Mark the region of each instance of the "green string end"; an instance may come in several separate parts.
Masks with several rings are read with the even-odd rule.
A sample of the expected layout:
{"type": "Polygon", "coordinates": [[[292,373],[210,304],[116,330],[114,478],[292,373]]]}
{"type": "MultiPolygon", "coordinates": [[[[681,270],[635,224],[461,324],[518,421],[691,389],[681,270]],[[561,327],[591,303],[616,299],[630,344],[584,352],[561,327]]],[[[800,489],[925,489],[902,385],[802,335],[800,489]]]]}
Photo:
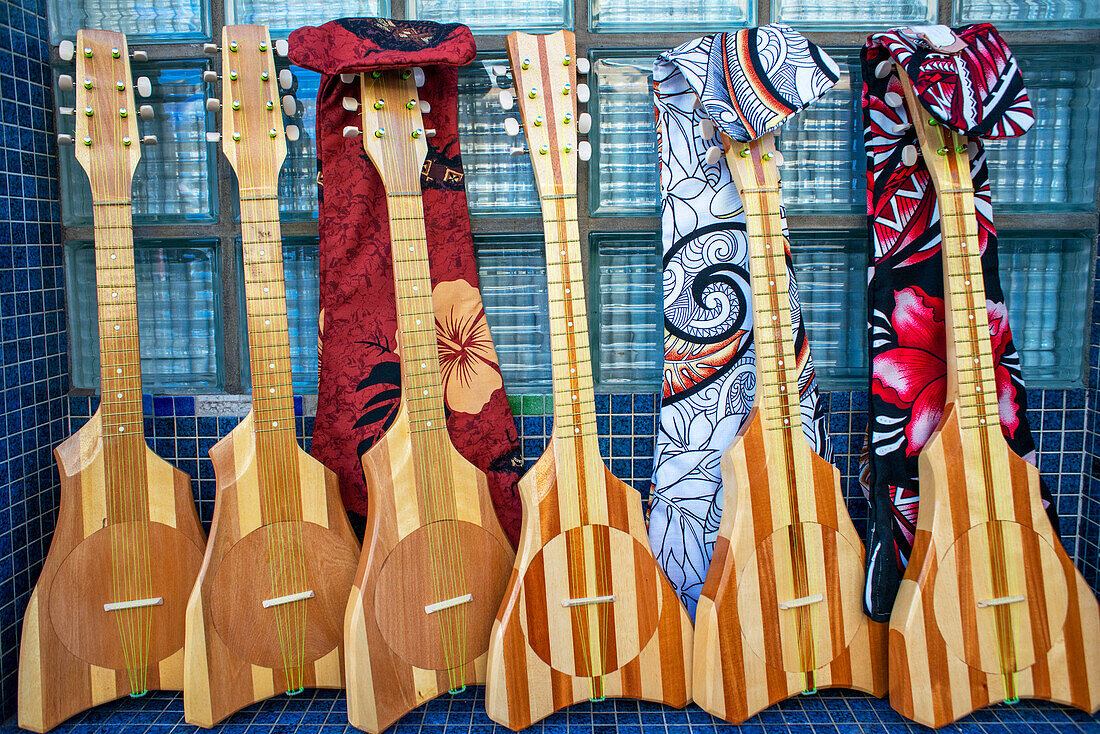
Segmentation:
{"type": "Polygon", "coordinates": [[[607,699],[605,694],[598,697],[589,697],[589,701],[595,703],[603,702],[607,699]]]}
{"type": "Polygon", "coordinates": [[[1004,703],[1008,705],[1014,705],[1019,703],[1020,699],[1018,695],[1008,699],[1004,699],[1004,703]]]}
{"type": "Polygon", "coordinates": [[[301,686],[295,689],[286,691],[286,696],[295,696],[301,694],[304,690],[304,686],[301,686]]]}
{"type": "Polygon", "coordinates": [[[467,689],[465,684],[457,688],[453,688],[449,690],[449,695],[457,695],[462,693],[467,689]]]}
{"type": "Polygon", "coordinates": [[[137,692],[133,692],[129,694],[130,697],[136,699],[144,697],[148,694],[148,689],[137,692]]]}

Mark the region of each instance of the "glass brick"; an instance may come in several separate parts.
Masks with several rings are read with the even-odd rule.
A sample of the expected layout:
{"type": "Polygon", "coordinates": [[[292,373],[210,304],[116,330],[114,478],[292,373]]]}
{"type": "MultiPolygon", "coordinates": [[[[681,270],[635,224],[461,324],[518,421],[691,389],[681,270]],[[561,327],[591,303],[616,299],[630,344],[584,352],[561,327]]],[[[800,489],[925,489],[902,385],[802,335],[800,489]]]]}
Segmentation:
{"type": "Polygon", "coordinates": [[[1084,233],[1050,232],[1002,233],[999,246],[1000,275],[1015,345],[1020,354],[1023,377],[1029,387],[1070,387],[1083,385],[1086,350],[1090,324],[1089,291],[1092,261],[1092,235],[1084,233]]]}
{"type": "Polygon", "coordinates": [[[1093,0],[955,0],[955,17],[960,23],[993,22],[1001,29],[1018,28],[1030,29],[1038,27],[1086,27],[1100,24],[1100,5],[1093,0]]]}
{"type": "Polygon", "coordinates": [[[660,239],[655,232],[634,233],[591,233],[590,238],[590,322],[597,384],[603,388],[641,392],[658,390],[661,384],[664,354],[663,343],[660,239]]]}
{"type": "Polygon", "coordinates": [[[304,25],[319,25],[331,20],[346,17],[384,17],[390,14],[389,0],[331,0],[318,5],[308,2],[288,2],[284,0],[227,0],[226,5],[227,20],[229,24],[251,24],[268,26],[271,37],[286,37],[292,31],[304,25]]]}
{"type": "MultiPolygon", "coordinates": [[[[135,274],[137,285],[137,306],[144,391],[148,393],[187,390],[211,391],[220,387],[221,323],[219,259],[216,243],[207,241],[158,241],[141,241],[135,248],[135,274]]],[[[97,388],[99,383],[98,321],[94,248],[90,242],[71,243],[66,249],[66,275],[70,322],[72,385],[78,388],[97,388]]]]}
{"type": "Polygon", "coordinates": [[[475,237],[480,291],[507,393],[513,395],[547,394],[551,391],[549,319],[544,240],[541,233],[518,235],[480,235],[475,237]]]}
{"type": "Polygon", "coordinates": [[[47,16],[49,20],[51,45],[56,45],[63,39],[75,40],[78,29],[94,28],[125,33],[129,44],[148,42],[166,42],[208,39],[210,35],[210,13],[209,0],[48,0],[47,16]]]}
{"type": "Polygon", "coordinates": [[[914,23],[919,24],[935,23],[937,16],[937,0],[772,0],[772,19],[804,27],[850,30],[854,27],[865,28],[879,27],[884,28],[914,23]]]}
{"type": "Polygon", "coordinates": [[[1100,52],[1094,48],[1025,46],[1014,48],[1036,116],[1035,126],[1021,137],[987,142],[989,170],[993,199],[999,210],[1006,211],[1008,205],[1032,211],[1091,211],[1095,208],[1098,143],[1100,139],[1100,52]]]}
{"type": "Polygon", "coordinates": [[[714,29],[719,30],[730,30],[754,24],[756,0],[696,0],[686,2],[652,5],[624,0],[593,0],[590,4],[590,27],[595,32],[665,32],[671,28],[681,31],[714,29]]]}
{"type": "Polygon", "coordinates": [[[521,3],[508,0],[408,0],[408,17],[443,22],[458,22],[469,26],[474,33],[492,33],[505,34],[517,30],[531,32],[573,28],[573,0],[544,0],[540,2],[521,3]]]}
{"type": "Polygon", "coordinates": [[[299,114],[292,119],[285,119],[286,124],[296,124],[299,129],[299,140],[287,142],[287,153],[279,179],[280,212],[283,220],[317,219],[318,215],[316,116],[316,101],[321,78],[320,74],[294,66],[292,70],[296,81],[296,87],[292,91],[298,102],[299,114]]]}
{"type": "MultiPolygon", "coordinates": [[[[204,61],[133,64],[134,77],[148,76],[152,84],[152,95],[146,99],[136,97],[137,105],[149,104],[154,110],[154,120],[138,122],[141,135],[156,135],[157,145],[142,146],[142,157],[134,174],[132,188],[132,209],[135,224],[160,224],[190,221],[214,221],[217,215],[216,147],[206,143],[206,132],[214,130],[214,116],[206,111],[202,73],[208,67],[204,61]]],[[[68,225],[86,225],[92,223],[91,194],[87,175],[76,160],[72,146],[64,146],[59,149],[64,223],[68,225]]],[[[75,105],[75,93],[55,90],[59,105],[71,107],[75,105]]],[[[62,116],[60,124],[62,132],[71,131],[72,119],[62,116]]]]}
{"type": "Polygon", "coordinates": [[[480,59],[458,71],[458,124],[467,198],[471,214],[528,214],[541,212],[530,159],[526,153],[514,155],[510,154],[511,147],[526,147],[522,135],[513,139],[505,133],[504,120],[508,117],[519,119],[518,110],[505,111],[500,107],[499,92],[512,86],[506,58],[495,56],[480,59]]]}

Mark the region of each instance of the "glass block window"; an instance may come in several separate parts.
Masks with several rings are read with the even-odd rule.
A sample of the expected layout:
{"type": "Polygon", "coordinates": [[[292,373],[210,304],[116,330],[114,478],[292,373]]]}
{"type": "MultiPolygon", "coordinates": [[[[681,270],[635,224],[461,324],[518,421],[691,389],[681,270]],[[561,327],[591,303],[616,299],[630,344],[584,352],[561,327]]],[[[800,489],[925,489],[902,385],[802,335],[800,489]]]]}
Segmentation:
{"type": "Polygon", "coordinates": [[[867,282],[867,239],[864,233],[811,231],[791,233],[792,258],[796,274],[802,315],[807,331],[816,373],[823,389],[865,389],[867,384],[866,294],[867,282]]]}
{"type": "MultiPolygon", "coordinates": [[[[145,241],[135,247],[137,304],[144,392],[205,391],[219,388],[222,323],[218,247],[212,241],[145,241]]],[[[73,387],[95,389],[99,383],[98,319],[95,280],[94,246],[90,242],[72,243],[66,248],[66,272],[71,342],[71,378],[73,387]]]]}
{"type": "Polygon", "coordinates": [[[874,27],[888,28],[899,25],[935,23],[937,16],[937,0],[772,0],[772,19],[803,27],[849,30],[855,27],[865,28],[874,27]]]}
{"type": "Polygon", "coordinates": [[[657,391],[661,384],[664,354],[663,337],[660,238],[655,232],[635,233],[594,233],[590,234],[589,287],[590,341],[594,348],[595,376],[599,387],[616,391],[657,391]]]}
{"type": "MultiPolygon", "coordinates": [[[[133,177],[133,215],[135,224],[161,224],[188,221],[213,221],[217,215],[217,184],[215,148],[206,144],[205,133],[214,130],[214,116],[206,112],[202,75],[207,66],[204,61],[133,64],[134,76],[146,75],[152,83],[152,96],[147,99],[137,98],[137,104],[148,104],[154,109],[154,120],[138,122],[141,135],[156,135],[158,142],[156,146],[142,146],[142,158],[133,177]]],[[[91,193],[87,176],[77,162],[71,147],[60,147],[60,158],[63,220],[66,225],[91,224],[91,193]]],[[[75,93],[55,90],[59,105],[70,107],[75,105],[75,93]]],[[[60,116],[59,130],[72,133],[72,117],[60,116]]]]}
{"type": "Polygon", "coordinates": [[[954,0],[955,16],[961,23],[982,22],[993,22],[1000,28],[1019,28],[1085,26],[1100,25],[1100,5],[1093,0],[954,0]]]}
{"type": "Polygon", "coordinates": [[[492,335],[506,391],[510,395],[538,394],[551,392],[549,319],[544,240],[541,233],[518,235],[484,235],[475,237],[480,290],[488,324],[492,335]]]}
{"type": "Polygon", "coordinates": [[[1089,287],[1092,271],[1092,235],[1086,233],[1028,232],[1003,234],[999,242],[1000,274],[1015,345],[1020,354],[1025,384],[1032,387],[1079,385],[1083,383],[1087,341],[1090,327],[1089,287]]]}
{"type": "Polygon", "coordinates": [[[504,120],[509,117],[520,118],[517,109],[505,113],[498,99],[501,91],[512,86],[506,57],[494,56],[479,59],[458,71],[458,127],[468,203],[471,214],[491,214],[499,216],[502,211],[520,214],[541,212],[530,158],[526,153],[515,155],[510,153],[512,147],[525,147],[522,136],[513,139],[505,133],[504,120]]]}
{"type": "Polygon", "coordinates": [[[48,0],[46,14],[50,24],[51,43],[56,45],[63,39],[75,40],[78,29],[92,28],[126,33],[131,47],[136,43],[199,40],[210,37],[209,0],[66,0],[48,0]]]}
{"type": "Polygon", "coordinates": [[[297,124],[300,133],[297,141],[287,141],[287,154],[279,179],[280,211],[283,219],[316,219],[318,214],[317,157],[316,134],[316,101],[321,78],[319,73],[291,66],[297,86],[292,90],[298,102],[298,115],[292,120],[286,120],[287,124],[297,124]]]}
{"type": "Polygon", "coordinates": [[[408,17],[444,22],[459,22],[469,26],[474,33],[489,34],[506,34],[516,30],[531,32],[545,32],[563,28],[573,29],[573,0],[542,0],[538,2],[515,2],[511,0],[407,0],[408,17]]]}
{"type": "MultiPolygon", "coordinates": [[[[283,254],[286,298],[293,387],[296,393],[316,393],[318,376],[319,288],[319,251],[317,239],[284,237],[283,254]]],[[[238,290],[240,294],[242,379],[246,388],[250,386],[250,363],[248,357],[247,323],[244,318],[245,306],[243,271],[238,249],[238,290]]],[[[238,239],[236,246],[241,247],[238,239]]]]}
{"type": "Polygon", "coordinates": [[[990,176],[994,203],[1032,210],[1069,211],[1095,209],[1097,179],[1097,148],[1100,137],[1100,52],[1086,47],[1025,47],[1013,48],[1020,63],[1029,95],[1036,113],[1036,123],[1030,131],[1018,138],[988,142],[990,176]]]}
{"type": "Polygon", "coordinates": [[[381,17],[389,15],[389,0],[332,0],[319,4],[297,0],[225,0],[227,19],[228,24],[251,24],[268,26],[271,37],[286,37],[292,30],[305,25],[319,25],[331,20],[346,17],[381,17]]]}
{"type": "Polygon", "coordinates": [[[656,4],[641,3],[630,0],[592,0],[589,8],[590,28],[598,32],[664,32],[673,28],[680,32],[698,29],[731,30],[752,25],[755,17],[755,3],[751,0],[721,0],[714,2],[707,0],[697,0],[656,4]]]}
{"type": "Polygon", "coordinates": [[[590,208],[593,215],[640,213],[655,213],[659,207],[659,182],[656,147],[657,143],[652,96],[652,67],[655,54],[637,55],[598,55],[593,59],[591,79],[592,95],[588,108],[593,117],[592,133],[593,157],[587,168],[592,175],[590,186],[590,208]]]}

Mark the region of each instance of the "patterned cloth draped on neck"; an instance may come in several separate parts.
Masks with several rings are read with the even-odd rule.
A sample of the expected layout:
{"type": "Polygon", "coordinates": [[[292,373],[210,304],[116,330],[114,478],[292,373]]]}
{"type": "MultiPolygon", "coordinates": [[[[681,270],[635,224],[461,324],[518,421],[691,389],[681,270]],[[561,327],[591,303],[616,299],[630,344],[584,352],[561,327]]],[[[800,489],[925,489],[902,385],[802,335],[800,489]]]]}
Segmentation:
{"type": "MultiPolygon", "coordinates": [[[[650,542],[661,565],[692,616],[708,569],[722,509],[720,459],[744,423],[754,399],[756,381],[745,221],[740,198],[724,158],[713,164],[706,163],[706,150],[721,143],[713,127],[740,141],[749,141],[778,128],[790,117],[833,86],[839,79],[838,67],[823,51],[785,24],[701,37],[660,55],[653,67],[662,198],[663,272],[665,332],[665,364],[650,513],[650,542]]],[[[790,292],[804,432],[813,449],[828,460],[831,453],[793,273],[790,292]]]]}
{"type": "MultiPolygon", "coordinates": [[[[939,216],[935,192],[905,106],[892,107],[903,91],[893,63],[904,66],[927,113],[946,127],[969,136],[975,205],[1003,433],[1013,451],[1034,464],[1036,447],[1029,428],[1019,357],[1011,337],[997,266],[997,240],[993,224],[988,171],[983,139],[1015,137],[1024,134],[1035,122],[1020,70],[1004,41],[990,24],[974,24],[954,31],[963,46],[955,53],[942,53],[931,46],[929,38],[949,37],[946,29],[895,29],[871,36],[861,53],[871,255],[868,302],[871,377],[869,411],[869,451],[863,455],[860,479],[871,507],[866,540],[868,574],[865,604],[872,619],[887,621],[913,542],[918,510],[918,455],[944,414],[946,381],[944,303],[939,216]]],[[[1042,496],[1056,530],[1058,520],[1045,485],[1042,496]]]]}

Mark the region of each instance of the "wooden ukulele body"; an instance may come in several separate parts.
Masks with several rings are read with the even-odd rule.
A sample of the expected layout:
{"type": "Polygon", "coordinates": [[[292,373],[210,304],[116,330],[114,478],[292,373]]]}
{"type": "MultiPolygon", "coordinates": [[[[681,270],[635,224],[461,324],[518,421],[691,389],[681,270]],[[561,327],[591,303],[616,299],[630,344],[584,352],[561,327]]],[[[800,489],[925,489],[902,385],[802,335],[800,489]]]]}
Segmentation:
{"type": "Polygon", "coordinates": [[[963,439],[955,404],[948,404],[939,429],[927,443],[919,459],[921,501],[913,550],[890,621],[890,702],[904,717],[937,728],[990,704],[1010,698],[1000,658],[996,617],[999,608],[1009,613],[1015,698],[1040,698],[1094,712],[1100,707],[1100,613],[1096,598],[1055,536],[1040,499],[1038,469],[1009,450],[997,424],[989,432],[991,474],[997,488],[997,518],[991,522],[986,511],[979,445],[963,439]],[[990,537],[995,535],[1003,552],[1007,589],[994,593],[991,576],[990,537]],[[986,600],[1007,597],[1019,599],[991,607],[986,600]]]}
{"type": "Polygon", "coordinates": [[[800,435],[792,442],[793,462],[804,467],[810,481],[798,486],[799,524],[792,526],[782,454],[766,440],[759,409],[753,408],[741,433],[722,458],[724,502],[722,519],[696,615],[693,689],[696,703],[714,715],[736,724],[780,701],[807,690],[807,673],[812,673],[812,689],[844,686],[882,697],[887,692],[886,625],[872,622],[863,614],[864,549],[843,502],[838,469],[817,455],[800,435]],[[794,590],[791,534],[800,532],[807,583],[804,591],[794,590]],[[781,608],[788,600],[817,599],[801,607],[781,608]]]}
{"type": "Polygon", "coordinates": [[[361,460],[370,492],[365,543],[345,615],[345,631],[349,722],[372,733],[382,731],[416,707],[448,691],[484,682],[490,630],[513,565],[514,553],[496,517],[484,474],[458,453],[444,435],[435,458],[414,452],[407,405],[403,401],[395,422],[361,460]],[[431,486],[424,460],[436,462],[433,468],[449,478],[450,487],[431,486]],[[433,491],[437,500],[448,504],[447,519],[433,519],[433,491]],[[427,610],[431,605],[459,600],[469,594],[469,599],[443,609],[427,610]]]}
{"type": "Polygon", "coordinates": [[[311,598],[290,603],[301,607],[305,628],[302,651],[304,687],[343,688],[342,617],[359,553],[358,543],[342,506],[336,476],[292,442],[293,459],[296,463],[299,484],[288,493],[299,504],[300,520],[270,523],[263,508],[252,413],[210,450],[217,482],[214,518],[203,564],[187,607],[187,652],[185,658],[185,717],[188,722],[207,728],[243,707],[299,686],[282,663],[276,607],[264,608],[263,601],[273,596],[271,575],[278,564],[271,549],[283,537],[294,537],[302,550],[305,584],[314,594],[311,598]]]}
{"type": "Polygon", "coordinates": [[[144,615],[150,629],[146,689],[181,690],[183,682],[184,609],[201,563],[205,538],[196,513],[189,477],[146,448],[144,454],[146,487],[127,487],[127,491],[146,493],[149,521],[107,525],[108,503],[100,412],[95,413],[87,424],[57,447],[54,454],[59,468],[61,501],[58,522],[43,569],[29,602],[22,631],[18,686],[18,722],[21,728],[44,732],[85,709],[127,695],[132,691],[116,617],[144,615]],[[103,605],[112,601],[112,579],[118,570],[112,567],[112,543],[136,537],[136,530],[148,536],[148,567],[151,571],[151,596],[163,598],[163,604],[127,611],[105,611],[103,605]]]}
{"type": "Polygon", "coordinates": [[[594,687],[591,665],[602,665],[601,685],[595,687],[606,697],[636,698],[681,708],[691,701],[691,657],[692,629],[689,615],[652,556],[638,492],[611,474],[599,456],[594,436],[584,439],[553,439],[554,444],[518,483],[523,507],[523,522],[515,566],[492,633],[486,707],[491,719],[519,731],[559,709],[592,698],[594,687]],[[614,595],[614,602],[584,607],[563,607],[565,598],[614,595]],[[575,504],[561,499],[580,495],[587,504],[584,519],[568,513],[575,504]],[[574,442],[589,444],[583,454],[593,458],[578,469],[574,442]]]}

